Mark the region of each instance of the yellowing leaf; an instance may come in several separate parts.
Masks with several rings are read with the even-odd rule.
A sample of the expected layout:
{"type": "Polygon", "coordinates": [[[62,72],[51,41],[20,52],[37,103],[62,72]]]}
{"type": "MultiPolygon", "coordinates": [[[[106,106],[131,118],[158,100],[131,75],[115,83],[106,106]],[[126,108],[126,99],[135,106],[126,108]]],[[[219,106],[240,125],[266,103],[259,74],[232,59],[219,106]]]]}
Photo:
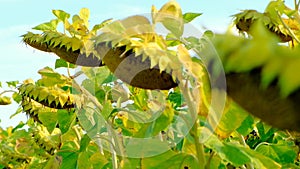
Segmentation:
{"type": "Polygon", "coordinates": [[[138,15],[134,15],[136,16],[131,16],[120,21],[122,24],[126,29],[137,26],[142,25],[149,25],[150,23],[148,19],[144,16],[138,15]]]}
{"type": "Polygon", "coordinates": [[[2,96],[1,98],[0,96],[0,105],[7,105],[11,104],[11,100],[10,97],[6,96],[2,96]]]}
{"type": "Polygon", "coordinates": [[[121,34],[127,29],[122,25],[121,21],[115,21],[107,25],[102,28],[102,31],[105,32],[116,34],[121,34]]]}
{"type": "Polygon", "coordinates": [[[49,92],[48,88],[44,87],[41,87],[39,90],[38,101],[42,101],[46,99],[50,93],[49,92]]]}
{"type": "Polygon", "coordinates": [[[180,18],[181,20],[182,16],[182,13],[180,5],[175,1],[170,1],[164,5],[163,6],[158,12],[159,13],[161,13],[173,16],[173,17],[180,18]]]}
{"type": "Polygon", "coordinates": [[[74,37],[71,39],[71,43],[72,51],[74,51],[78,50],[82,48],[82,43],[78,38],[74,37]]]}
{"type": "Polygon", "coordinates": [[[32,29],[44,31],[55,31],[57,27],[59,21],[57,19],[53,19],[55,20],[52,20],[49,22],[44,23],[34,27],[32,29]]]}
{"type": "Polygon", "coordinates": [[[47,99],[48,103],[48,105],[51,105],[54,100],[55,102],[56,97],[53,95],[48,95],[47,99]]]}
{"type": "Polygon", "coordinates": [[[35,87],[29,94],[29,96],[35,100],[36,100],[39,95],[39,88],[35,87]]]}
{"type": "Polygon", "coordinates": [[[156,19],[155,21],[156,15],[156,14],[158,11],[154,5],[152,5],[151,10],[151,15],[153,24],[156,24],[156,19]]]}
{"type": "Polygon", "coordinates": [[[179,45],[177,49],[178,49],[178,57],[182,63],[187,63],[192,62],[190,55],[188,51],[184,46],[180,45],[179,45]]]}
{"type": "Polygon", "coordinates": [[[80,18],[82,19],[86,27],[89,27],[89,23],[87,22],[89,22],[90,12],[88,8],[82,8],[79,13],[80,18]]]}
{"type": "Polygon", "coordinates": [[[52,13],[60,20],[65,23],[65,22],[70,16],[71,15],[62,10],[52,10],[52,13]]]}
{"type": "Polygon", "coordinates": [[[163,55],[165,56],[160,56],[159,60],[159,64],[160,72],[164,71],[167,67],[168,65],[171,61],[168,57],[167,55],[163,55]]]}
{"type": "Polygon", "coordinates": [[[215,132],[222,138],[226,138],[230,136],[230,134],[240,127],[243,121],[247,118],[248,114],[239,107],[235,103],[230,101],[230,102],[227,103],[227,110],[224,111],[220,120],[217,127],[215,132]]]}
{"type": "Polygon", "coordinates": [[[200,78],[203,76],[203,68],[199,63],[193,62],[192,61],[191,66],[192,73],[195,77],[200,78]]]}
{"type": "Polygon", "coordinates": [[[68,99],[68,95],[64,93],[61,93],[58,98],[59,99],[59,103],[60,103],[62,107],[67,103],[68,99]]]}
{"type": "Polygon", "coordinates": [[[182,12],[180,6],[177,2],[173,1],[170,1],[164,5],[154,16],[156,17],[154,19],[153,17],[154,23],[159,22],[160,22],[172,33],[177,37],[179,37],[182,35],[183,31],[183,21],[182,12]]]}

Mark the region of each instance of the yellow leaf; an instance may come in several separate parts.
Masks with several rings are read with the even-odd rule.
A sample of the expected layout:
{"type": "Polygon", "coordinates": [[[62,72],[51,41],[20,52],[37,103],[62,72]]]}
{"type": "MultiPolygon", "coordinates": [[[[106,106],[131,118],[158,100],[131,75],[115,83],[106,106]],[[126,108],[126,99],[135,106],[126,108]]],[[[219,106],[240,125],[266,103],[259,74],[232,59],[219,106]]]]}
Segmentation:
{"type": "Polygon", "coordinates": [[[178,56],[179,60],[183,63],[188,63],[192,62],[190,55],[188,51],[184,46],[180,45],[179,45],[177,49],[178,49],[178,56]]]}
{"type": "Polygon", "coordinates": [[[166,69],[168,65],[171,61],[168,57],[167,55],[162,55],[164,56],[160,56],[159,61],[159,66],[160,72],[164,71],[166,69]]]}
{"type": "Polygon", "coordinates": [[[203,68],[199,63],[193,62],[191,64],[192,73],[195,77],[200,78],[203,76],[203,68]]]}
{"type": "Polygon", "coordinates": [[[156,23],[155,18],[156,18],[156,14],[158,11],[154,5],[152,5],[151,11],[152,21],[154,25],[156,23]]]}
{"type": "Polygon", "coordinates": [[[179,4],[175,1],[170,1],[164,5],[163,6],[158,12],[159,13],[161,13],[173,16],[177,18],[182,18],[182,11],[179,4]]]}
{"type": "Polygon", "coordinates": [[[68,99],[68,95],[64,93],[62,93],[60,94],[58,99],[60,104],[61,104],[61,108],[62,107],[67,103],[68,99]]]}
{"type": "Polygon", "coordinates": [[[82,48],[82,44],[80,40],[78,38],[74,37],[72,37],[71,41],[72,51],[75,51],[82,48]]]}
{"type": "Polygon", "coordinates": [[[79,13],[80,18],[82,19],[84,23],[87,28],[89,27],[89,25],[88,21],[90,16],[90,12],[88,8],[82,8],[79,13]]]}

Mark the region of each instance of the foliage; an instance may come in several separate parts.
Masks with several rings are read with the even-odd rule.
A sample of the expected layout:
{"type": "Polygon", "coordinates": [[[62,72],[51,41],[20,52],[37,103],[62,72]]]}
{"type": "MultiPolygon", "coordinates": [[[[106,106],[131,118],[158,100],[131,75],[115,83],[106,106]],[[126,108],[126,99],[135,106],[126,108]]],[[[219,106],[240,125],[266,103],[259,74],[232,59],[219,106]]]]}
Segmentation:
{"type": "Polygon", "coordinates": [[[0,105],[11,104],[11,99],[5,93],[12,92],[12,99],[20,105],[19,113],[24,112],[29,116],[26,123],[21,122],[16,127],[0,128],[0,168],[156,168],[299,168],[299,133],[292,131],[283,131],[270,126],[266,122],[280,128],[300,131],[297,105],[300,83],[299,77],[295,73],[300,65],[298,61],[299,51],[298,46],[294,43],[293,48],[279,45],[278,34],[282,35],[290,41],[297,41],[298,36],[297,29],[283,26],[281,14],[297,19],[298,14],[287,8],[282,1],[271,1],[264,14],[250,9],[234,16],[236,25],[239,30],[249,32],[253,38],[249,39],[228,34],[214,35],[209,30],[201,37],[184,37],[185,26],[202,14],[198,13],[183,13],[178,3],[170,1],[157,10],[153,5],[151,12],[151,19],[138,15],[119,20],[107,20],[89,29],[89,10],[85,8],[81,9],[78,15],[72,16],[72,23],[69,22],[70,14],[61,10],[52,10],[56,18],[33,28],[43,33],[29,32],[23,36],[23,41],[34,48],[46,52],[52,52],[61,58],[56,61],[55,68],[68,69],[68,75],[64,75],[49,67],[43,68],[38,72],[42,77],[36,81],[28,79],[21,83],[16,81],[6,83],[11,89],[0,93],[0,105]],[[216,58],[209,56],[209,43],[210,39],[216,48],[226,71],[229,97],[225,103],[222,116],[216,111],[220,108],[213,106],[213,96],[222,97],[224,92],[221,87],[210,86],[209,75],[213,73],[220,75],[220,67],[205,67],[205,63],[216,63],[216,58]],[[155,27],[161,24],[170,32],[165,36],[157,34],[155,27]],[[203,58],[191,57],[192,50],[198,55],[206,53],[203,58]],[[137,70],[142,73],[128,80],[137,70]],[[69,73],[72,68],[79,70],[74,74],[69,73]],[[57,30],[60,22],[63,26],[63,30],[57,30]],[[248,112],[260,117],[264,122],[251,115],[248,112]],[[121,63],[128,60],[123,68],[121,63]],[[264,24],[258,24],[261,18],[264,24]],[[266,28],[275,33],[275,37],[266,28]]]}

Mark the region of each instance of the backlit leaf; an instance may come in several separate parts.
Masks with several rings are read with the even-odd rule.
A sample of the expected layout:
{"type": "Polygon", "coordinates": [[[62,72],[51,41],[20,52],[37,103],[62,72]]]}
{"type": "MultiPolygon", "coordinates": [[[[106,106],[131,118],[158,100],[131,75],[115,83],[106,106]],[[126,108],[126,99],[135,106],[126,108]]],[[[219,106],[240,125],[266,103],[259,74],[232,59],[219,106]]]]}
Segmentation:
{"type": "Polygon", "coordinates": [[[300,65],[300,59],[298,58],[294,58],[288,62],[284,70],[281,72],[279,80],[279,84],[282,86],[281,91],[282,96],[286,97],[287,96],[299,88],[300,84],[300,76],[299,76],[293,72],[298,72],[300,65]]]}
{"type": "Polygon", "coordinates": [[[53,19],[55,20],[52,20],[49,22],[44,23],[36,26],[32,28],[32,29],[44,31],[55,31],[57,27],[59,21],[57,19],[53,19]]]}
{"type": "Polygon", "coordinates": [[[70,14],[62,10],[52,10],[52,13],[60,20],[65,23],[65,22],[69,17],[70,19],[70,14]]]}
{"type": "Polygon", "coordinates": [[[248,115],[244,110],[239,107],[235,103],[231,102],[232,103],[227,103],[227,107],[222,116],[219,122],[217,127],[216,132],[221,138],[225,138],[229,137],[231,133],[241,126],[242,122],[246,119],[248,115]]]}
{"type": "Polygon", "coordinates": [[[9,88],[10,87],[16,87],[17,85],[18,83],[19,85],[19,81],[9,81],[7,82],[6,82],[9,88]]]}
{"type": "Polygon", "coordinates": [[[154,22],[160,22],[172,33],[177,37],[179,37],[182,35],[183,31],[183,20],[181,8],[177,2],[173,1],[170,1],[164,5],[163,6],[155,15],[155,18],[152,18],[156,21],[154,22]]]}
{"type": "Polygon", "coordinates": [[[86,27],[89,27],[89,22],[90,12],[88,8],[82,8],[79,13],[80,18],[83,20],[86,27]]]}

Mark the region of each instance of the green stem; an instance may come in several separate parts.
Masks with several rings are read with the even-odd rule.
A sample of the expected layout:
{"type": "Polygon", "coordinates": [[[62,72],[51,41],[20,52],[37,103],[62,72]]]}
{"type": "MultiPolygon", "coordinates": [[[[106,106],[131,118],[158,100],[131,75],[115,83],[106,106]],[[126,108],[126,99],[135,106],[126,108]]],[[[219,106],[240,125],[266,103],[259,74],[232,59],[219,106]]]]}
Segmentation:
{"type": "MultiPolygon", "coordinates": [[[[195,119],[192,129],[189,132],[190,134],[194,139],[196,150],[196,156],[199,163],[199,169],[204,169],[206,164],[205,157],[204,149],[204,145],[201,143],[199,141],[198,129],[199,125],[197,118],[197,113],[196,108],[191,98],[193,98],[188,87],[187,81],[185,84],[181,83],[179,83],[179,87],[186,101],[189,108],[192,119],[195,119]]],[[[183,79],[179,74],[179,79],[183,79]]],[[[182,81],[183,83],[183,80],[182,81]]]]}
{"type": "Polygon", "coordinates": [[[70,65],[68,61],[67,64],[67,72],[69,77],[72,77],[70,73],[70,65]]]}
{"type": "Polygon", "coordinates": [[[205,154],[204,150],[204,146],[203,144],[199,142],[198,127],[198,122],[196,121],[192,129],[192,133],[191,133],[194,139],[195,143],[196,150],[197,154],[197,158],[199,163],[199,168],[204,169],[206,165],[205,154]]]}
{"type": "MultiPolygon", "coordinates": [[[[247,143],[245,141],[244,137],[240,134],[238,134],[239,138],[239,142],[245,147],[248,147],[247,143]]],[[[247,167],[245,168],[254,169],[254,167],[252,163],[246,164],[247,167]]]]}
{"type": "Polygon", "coordinates": [[[298,13],[300,2],[300,0],[297,2],[297,0],[294,0],[294,3],[295,9],[298,13]]]}
{"type": "Polygon", "coordinates": [[[1,91],[0,96],[6,93],[11,92],[17,92],[13,90],[6,90],[2,92],[1,91]]]}
{"type": "Polygon", "coordinates": [[[210,169],[210,165],[211,161],[215,154],[215,152],[211,152],[210,156],[207,161],[206,164],[205,169],[210,169]]]}
{"type": "MultiPolygon", "coordinates": [[[[81,139],[81,136],[76,126],[73,126],[72,128],[74,131],[77,137],[78,141],[82,140],[81,139]]],[[[73,141],[78,149],[80,149],[80,147],[79,143],[75,140],[73,140],[73,141]]]]}

